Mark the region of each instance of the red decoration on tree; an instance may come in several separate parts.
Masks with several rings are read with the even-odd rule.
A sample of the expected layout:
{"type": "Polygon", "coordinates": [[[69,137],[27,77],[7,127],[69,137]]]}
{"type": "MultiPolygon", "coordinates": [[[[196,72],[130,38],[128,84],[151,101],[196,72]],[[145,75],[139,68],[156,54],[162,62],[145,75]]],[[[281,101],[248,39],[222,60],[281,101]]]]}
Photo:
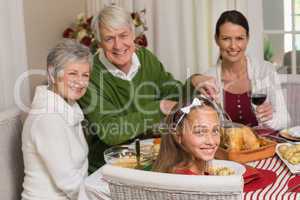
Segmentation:
{"type": "MultiPolygon", "coordinates": [[[[76,21],[69,27],[65,29],[62,35],[65,38],[71,38],[75,39],[81,43],[91,48],[91,51],[94,52],[96,51],[95,48],[98,48],[98,45],[91,27],[91,21],[92,23],[93,16],[87,18],[87,17],[82,13],[77,16],[77,17],[76,21]]],[[[136,35],[137,35],[134,41],[137,44],[146,48],[148,44],[146,36],[144,32],[148,29],[146,25],[145,18],[146,9],[143,10],[138,12],[132,12],[131,15],[134,25],[136,29],[136,35]]]]}

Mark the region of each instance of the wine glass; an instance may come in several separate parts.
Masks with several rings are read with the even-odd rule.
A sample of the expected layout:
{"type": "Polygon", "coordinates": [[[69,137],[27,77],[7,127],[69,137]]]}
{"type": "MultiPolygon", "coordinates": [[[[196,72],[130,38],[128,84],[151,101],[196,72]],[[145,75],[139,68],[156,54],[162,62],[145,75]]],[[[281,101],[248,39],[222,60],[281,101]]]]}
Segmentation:
{"type": "Polygon", "coordinates": [[[261,91],[257,93],[252,93],[251,96],[251,103],[255,105],[256,106],[262,105],[265,101],[267,97],[267,94],[265,92],[261,92],[261,91]]]}
{"type": "MultiPolygon", "coordinates": [[[[250,97],[251,99],[251,103],[252,109],[255,115],[257,115],[256,108],[261,105],[266,101],[267,97],[267,88],[260,85],[256,83],[255,81],[253,85],[252,83],[252,88],[250,97]]],[[[264,124],[261,122],[259,118],[257,118],[258,124],[258,126],[253,127],[256,129],[264,129],[266,128],[264,124]]]]}

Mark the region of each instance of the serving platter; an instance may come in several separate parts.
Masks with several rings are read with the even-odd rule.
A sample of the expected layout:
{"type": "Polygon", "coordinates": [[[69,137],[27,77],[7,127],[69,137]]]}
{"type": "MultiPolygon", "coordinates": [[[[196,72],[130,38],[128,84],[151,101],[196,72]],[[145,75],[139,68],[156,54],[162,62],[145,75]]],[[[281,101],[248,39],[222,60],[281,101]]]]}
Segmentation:
{"type": "Polygon", "coordinates": [[[261,140],[266,144],[257,149],[252,150],[232,151],[224,148],[220,146],[217,151],[215,156],[217,159],[230,160],[235,161],[241,163],[245,163],[253,161],[261,160],[266,158],[271,157],[275,154],[275,148],[277,143],[264,137],[261,137],[260,136],[261,140]]]}

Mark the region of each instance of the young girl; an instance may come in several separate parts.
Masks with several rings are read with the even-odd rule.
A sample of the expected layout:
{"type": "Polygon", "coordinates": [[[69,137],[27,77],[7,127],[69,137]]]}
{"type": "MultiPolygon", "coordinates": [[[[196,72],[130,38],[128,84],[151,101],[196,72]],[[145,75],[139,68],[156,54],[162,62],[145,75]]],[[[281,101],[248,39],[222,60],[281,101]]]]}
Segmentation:
{"type": "Polygon", "coordinates": [[[171,173],[201,175],[207,174],[208,170],[208,162],[213,159],[218,147],[220,143],[220,123],[217,108],[212,102],[207,99],[202,97],[198,97],[187,103],[181,105],[179,104],[174,108],[172,114],[166,117],[166,122],[169,127],[169,133],[162,136],[160,151],[157,159],[153,167],[154,171],[169,173],[171,173]]]}

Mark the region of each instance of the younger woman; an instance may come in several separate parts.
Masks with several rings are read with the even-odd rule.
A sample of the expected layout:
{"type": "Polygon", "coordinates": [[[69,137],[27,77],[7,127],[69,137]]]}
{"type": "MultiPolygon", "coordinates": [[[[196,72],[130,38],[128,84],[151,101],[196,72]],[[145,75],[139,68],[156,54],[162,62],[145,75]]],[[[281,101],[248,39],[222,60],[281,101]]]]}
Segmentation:
{"type": "Polygon", "coordinates": [[[209,68],[205,75],[199,75],[193,78],[194,83],[202,94],[218,99],[227,113],[234,122],[241,123],[248,126],[257,126],[258,122],[272,129],[277,130],[288,127],[290,121],[290,117],[288,112],[279,78],[272,63],[262,60],[247,54],[246,51],[250,37],[250,30],[247,18],[241,12],[234,10],[223,12],[216,23],[215,32],[215,41],[219,48],[220,58],[216,66],[209,68]],[[258,93],[265,89],[264,93],[268,96],[265,102],[256,107],[253,113],[250,98],[252,93],[258,93]]]}

